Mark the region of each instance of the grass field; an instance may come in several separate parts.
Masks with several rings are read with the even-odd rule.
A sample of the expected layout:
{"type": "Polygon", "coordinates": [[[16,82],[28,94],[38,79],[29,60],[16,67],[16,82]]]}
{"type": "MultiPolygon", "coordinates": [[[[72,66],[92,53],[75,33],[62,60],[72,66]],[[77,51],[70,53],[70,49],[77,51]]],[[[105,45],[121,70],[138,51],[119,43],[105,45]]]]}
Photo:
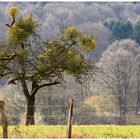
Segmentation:
{"type": "MultiPolygon", "coordinates": [[[[130,126],[125,126],[107,125],[74,125],[73,128],[72,133],[72,137],[75,138],[140,138],[140,125],[130,126]]],[[[18,126],[9,126],[8,130],[9,132],[9,138],[65,138],[66,134],[66,126],[62,126],[60,125],[56,126],[46,125],[41,125],[27,126],[22,125],[18,126]]],[[[2,129],[0,126],[0,137],[2,137],[2,129]]]]}

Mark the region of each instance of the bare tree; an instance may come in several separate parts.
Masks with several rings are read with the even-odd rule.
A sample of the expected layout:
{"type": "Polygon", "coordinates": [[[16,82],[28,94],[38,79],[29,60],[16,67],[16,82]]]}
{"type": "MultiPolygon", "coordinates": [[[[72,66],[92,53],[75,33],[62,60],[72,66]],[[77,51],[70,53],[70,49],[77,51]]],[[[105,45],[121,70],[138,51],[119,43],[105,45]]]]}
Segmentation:
{"type": "Polygon", "coordinates": [[[137,92],[136,105],[136,115],[139,114],[140,108],[140,56],[139,54],[136,58],[136,72],[137,70],[136,75],[136,80],[137,92]]]}
{"type": "Polygon", "coordinates": [[[129,99],[132,95],[132,92],[135,87],[136,72],[135,63],[135,51],[137,44],[135,44],[135,42],[128,40],[122,40],[121,42],[117,41],[110,45],[108,49],[104,52],[103,56],[100,61],[98,65],[100,69],[96,74],[97,74],[98,79],[98,83],[102,85],[104,88],[108,90],[108,92],[112,94],[116,99],[116,104],[118,107],[118,112],[120,116],[119,123],[122,124],[126,124],[126,116],[125,116],[128,111],[128,107],[130,102],[129,99]]]}

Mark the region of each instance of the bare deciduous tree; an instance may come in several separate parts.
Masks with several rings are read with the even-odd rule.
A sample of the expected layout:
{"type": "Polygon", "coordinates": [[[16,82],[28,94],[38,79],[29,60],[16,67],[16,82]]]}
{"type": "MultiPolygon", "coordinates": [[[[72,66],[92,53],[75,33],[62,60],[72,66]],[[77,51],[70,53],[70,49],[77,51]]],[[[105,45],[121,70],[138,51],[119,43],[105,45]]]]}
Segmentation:
{"type": "Polygon", "coordinates": [[[119,113],[120,117],[120,124],[124,124],[126,123],[126,119],[125,116],[128,111],[128,106],[130,102],[129,99],[132,95],[132,92],[135,87],[136,72],[135,57],[135,52],[137,45],[135,42],[128,40],[122,40],[121,42],[117,41],[110,45],[108,49],[104,52],[103,56],[100,61],[98,65],[100,69],[97,73],[98,81],[103,87],[107,89],[109,93],[113,94],[116,99],[119,113]]]}

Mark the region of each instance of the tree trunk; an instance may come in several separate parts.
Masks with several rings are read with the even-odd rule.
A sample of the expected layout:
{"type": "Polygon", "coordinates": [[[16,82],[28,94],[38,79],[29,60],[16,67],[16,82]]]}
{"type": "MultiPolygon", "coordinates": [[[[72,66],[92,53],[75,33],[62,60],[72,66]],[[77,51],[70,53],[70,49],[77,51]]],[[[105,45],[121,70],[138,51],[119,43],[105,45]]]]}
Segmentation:
{"type": "Polygon", "coordinates": [[[34,115],[35,113],[35,94],[34,96],[30,96],[27,100],[27,107],[26,120],[26,125],[34,125],[35,123],[34,115]]]}
{"type": "Polygon", "coordinates": [[[126,114],[127,110],[126,105],[123,98],[122,97],[121,95],[119,98],[119,117],[120,115],[118,122],[120,125],[125,125],[126,123],[126,114]]]}
{"type": "Polygon", "coordinates": [[[68,118],[67,131],[66,137],[69,138],[71,138],[72,132],[72,124],[73,110],[73,99],[69,99],[68,103],[68,107],[69,111],[68,114],[68,118]]]}
{"type": "Polygon", "coordinates": [[[119,124],[122,125],[126,125],[126,114],[125,107],[122,106],[120,110],[120,117],[119,124]]]}
{"type": "Polygon", "coordinates": [[[136,110],[136,115],[139,115],[138,110],[139,112],[140,106],[140,81],[138,79],[137,81],[137,93],[138,91],[137,97],[136,110]]]}

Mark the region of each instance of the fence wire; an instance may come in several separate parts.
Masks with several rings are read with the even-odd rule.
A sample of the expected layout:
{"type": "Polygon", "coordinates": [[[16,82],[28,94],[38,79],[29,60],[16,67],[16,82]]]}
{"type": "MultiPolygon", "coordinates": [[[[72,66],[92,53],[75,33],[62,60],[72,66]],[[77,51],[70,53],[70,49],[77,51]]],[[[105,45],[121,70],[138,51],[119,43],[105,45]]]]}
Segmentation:
{"type": "MultiPolygon", "coordinates": [[[[125,107],[129,108],[129,111],[126,111],[125,114],[120,114],[118,110],[115,111],[117,112],[104,112],[104,110],[101,111],[103,112],[99,112],[99,113],[92,108],[93,109],[90,109],[78,106],[75,105],[74,107],[73,124],[83,125],[94,124],[120,124],[119,120],[123,118],[125,118],[125,123],[129,125],[133,125],[140,124],[140,115],[138,111],[137,115],[135,111],[136,107],[135,105],[123,105],[123,107],[125,107]]],[[[68,111],[68,107],[64,105],[53,105],[51,106],[42,106],[38,109],[36,109],[35,114],[35,120],[36,124],[41,124],[60,125],[58,124],[66,125],[67,123],[68,111]]],[[[18,109],[17,111],[17,115],[12,114],[7,111],[8,121],[9,119],[9,124],[25,124],[26,116],[27,118],[26,111],[26,110],[18,112],[18,109]]],[[[116,106],[119,107],[119,105],[116,106]]],[[[31,107],[33,106],[28,106],[31,107]]]]}
{"type": "MultiPolygon", "coordinates": [[[[58,138],[56,134],[58,134],[58,129],[59,131],[59,137],[61,138],[65,138],[66,136],[66,127],[68,119],[68,107],[65,105],[53,105],[45,106],[45,105],[41,107],[41,111],[36,109],[35,114],[35,122],[37,125],[32,127],[32,129],[29,127],[23,127],[23,124],[25,124],[27,115],[26,114],[26,109],[23,115],[20,113],[16,115],[13,115],[8,112],[6,114],[8,119],[8,123],[10,127],[10,137],[14,137],[18,138],[23,137],[21,138],[26,138],[27,136],[33,138],[48,138],[49,136],[54,138],[58,138]],[[50,130],[46,129],[48,125],[52,125],[52,129],[50,130]],[[54,129],[58,127],[57,131],[54,129]],[[51,136],[49,133],[51,131],[51,136]]],[[[107,127],[104,131],[104,137],[109,137],[113,136],[113,133],[111,125],[112,124],[120,125],[120,121],[121,119],[126,121],[125,125],[139,125],[140,123],[140,115],[134,113],[136,112],[128,112],[124,115],[117,112],[115,113],[110,112],[102,113],[98,113],[94,111],[96,110],[84,110],[84,107],[83,109],[79,111],[79,106],[75,105],[74,107],[73,124],[74,125],[92,125],[107,124],[111,126],[107,127]]],[[[86,134],[85,130],[84,129],[80,132],[83,138],[84,137],[90,137],[90,135],[86,134]]],[[[126,106],[130,109],[131,108],[136,108],[136,106],[134,105],[123,105],[126,106]]],[[[135,137],[134,133],[132,137],[135,137]]],[[[32,107],[34,106],[30,106],[28,107],[32,107]]]]}

